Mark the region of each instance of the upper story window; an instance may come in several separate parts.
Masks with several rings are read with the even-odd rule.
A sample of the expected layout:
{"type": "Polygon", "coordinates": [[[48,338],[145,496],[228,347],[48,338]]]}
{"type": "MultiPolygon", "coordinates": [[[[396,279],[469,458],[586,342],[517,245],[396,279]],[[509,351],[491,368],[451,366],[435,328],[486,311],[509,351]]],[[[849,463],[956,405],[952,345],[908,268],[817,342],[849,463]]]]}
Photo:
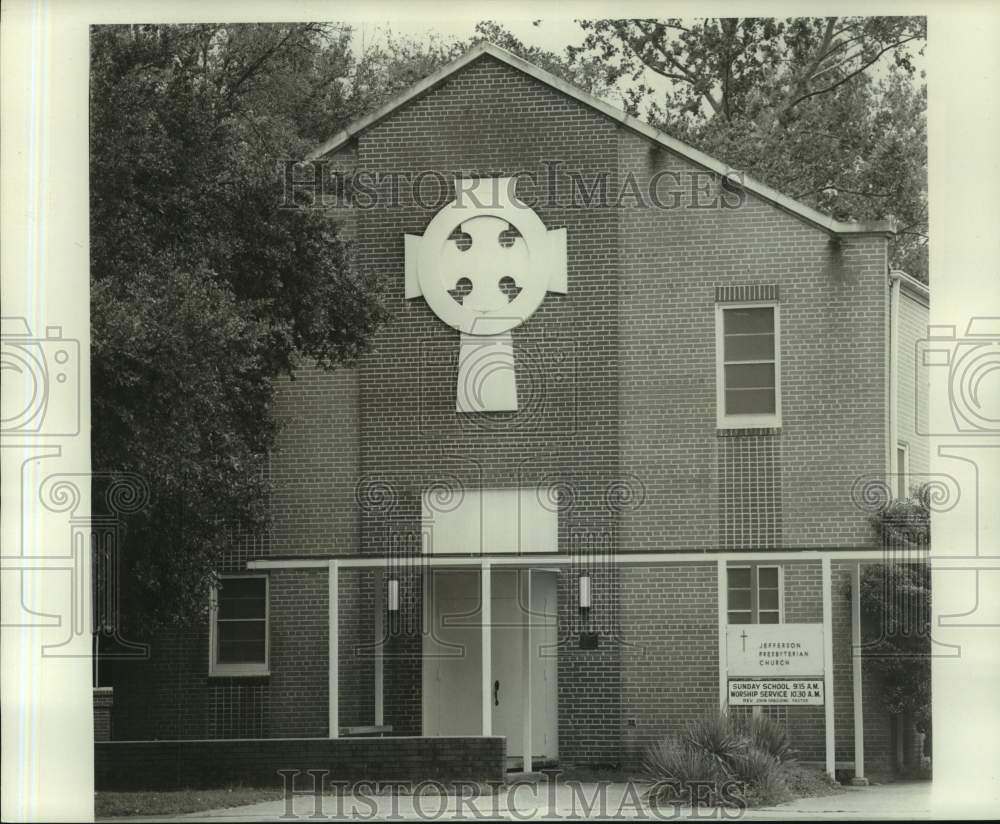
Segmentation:
{"type": "Polygon", "coordinates": [[[716,304],[717,360],[717,423],[720,428],[738,428],[777,427],[781,425],[780,371],[780,329],[778,304],[774,303],[755,303],[751,304],[716,304]]]}
{"type": "Polygon", "coordinates": [[[746,565],[747,566],[730,566],[727,570],[727,611],[729,624],[777,624],[782,622],[781,571],[779,566],[746,565]]]}
{"type": "Polygon", "coordinates": [[[214,675],[264,675],[268,673],[268,580],[266,576],[224,576],[212,595],[210,631],[210,673],[214,675]]]}

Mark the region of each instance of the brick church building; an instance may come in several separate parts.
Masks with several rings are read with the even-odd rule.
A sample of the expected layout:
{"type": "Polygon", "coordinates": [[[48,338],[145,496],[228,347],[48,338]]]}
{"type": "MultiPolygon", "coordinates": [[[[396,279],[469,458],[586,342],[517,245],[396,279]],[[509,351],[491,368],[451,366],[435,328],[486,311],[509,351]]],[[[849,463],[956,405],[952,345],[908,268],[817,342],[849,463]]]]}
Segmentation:
{"type": "Polygon", "coordinates": [[[857,776],[892,767],[902,741],[879,699],[879,684],[852,649],[864,640],[858,609],[858,570],[886,559],[869,522],[873,497],[903,495],[911,479],[927,472],[926,413],[913,355],[929,311],[926,287],[887,265],[892,225],[841,223],[750,179],[505,51],[484,43],[316,149],[315,168],[353,181],[353,206],[341,210],[360,265],[382,277],[391,315],[356,368],[304,369],[278,389],[277,412],[284,425],[270,463],[273,526],[267,535],[233,548],[204,628],[153,640],[148,661],[115,663],[109,734],[117,741],[305,739],[390,746],[416,757],[436,741],[493,742],[508,768],[590,764],[635,769],[647,744],[719,709],[768,714],[786,724],[800,759],[857,776]]]}

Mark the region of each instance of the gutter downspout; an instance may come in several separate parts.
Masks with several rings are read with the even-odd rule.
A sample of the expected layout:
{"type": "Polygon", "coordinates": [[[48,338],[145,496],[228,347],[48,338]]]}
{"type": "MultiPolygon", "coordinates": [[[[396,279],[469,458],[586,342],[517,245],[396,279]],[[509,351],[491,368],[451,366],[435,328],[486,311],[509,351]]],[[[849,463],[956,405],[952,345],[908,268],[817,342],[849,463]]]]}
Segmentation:
{"type": "Polygon", "coordinates": [[[898,441],[898,372],[899,350],[899,306],[901,278],[897,271],[889,272],[890,286],[889,371],[888,382],[889,391],[888,408],[889,417],[887,453],[886,458],[888,476],[891,477],[895,469],[895,453],[898,441]]]}

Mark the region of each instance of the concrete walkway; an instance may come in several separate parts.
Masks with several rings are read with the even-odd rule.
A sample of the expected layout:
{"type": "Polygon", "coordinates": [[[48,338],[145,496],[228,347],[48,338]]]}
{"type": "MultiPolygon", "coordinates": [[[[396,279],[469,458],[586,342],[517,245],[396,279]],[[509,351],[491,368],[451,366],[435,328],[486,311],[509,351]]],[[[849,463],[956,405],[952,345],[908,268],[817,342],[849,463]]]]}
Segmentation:
{"type": "Polygon", "coordinates": [[[295,797],[290,818],[284,801],[270,801],[248,806],[196,813],[168,818],[132,818],[126,820],[163,821],[202,820],[227,824],[231,822],[349,820],[402,820],[447,821],[457,816],[470,820],[575,820],[590,818],[601,820],[677,820],[694,818],[711,820],[762,819],[772,820],[847,819],[925,819],[931,817],[931,786],[929,782],[902,782],[861,788],[849,787],[830,796],[802,799],[786,804],[742,812],[700,810],[696,816],[690,809],[652,811],[638,799],[639,788],[620,783],[607,784],[583,783],[553,787],[545,783],[513,785],[495,796],[482,796],[474,800],[447,796],[429,795],[421,799],[410,796],[323,796],[318,812],[314,796],[295,797]]]}
{"type": "Polygon", "coordinates": [[[931,818],[931,781],[902,782],[864,787],[845,787],[844,791],[828,796],[800,799],[786,804],[746,811],[742,817],[748,819],[790,820],[807,819],[899,819],[915,820],[931,818]]]}

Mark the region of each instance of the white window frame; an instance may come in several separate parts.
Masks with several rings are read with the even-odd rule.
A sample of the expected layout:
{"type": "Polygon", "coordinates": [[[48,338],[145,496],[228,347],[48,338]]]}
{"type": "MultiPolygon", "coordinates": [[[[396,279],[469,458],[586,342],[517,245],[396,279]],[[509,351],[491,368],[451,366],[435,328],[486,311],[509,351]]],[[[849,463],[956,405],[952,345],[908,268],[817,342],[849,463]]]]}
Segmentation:
{"type": "Polygon", "coordinates": [[[726,621],[729,626],[729,612],[750,612],[751,625],[759,624],[759,574],[754,573],[754,569],[770,568],[777,569],[778,577],[778,624],[785,624],[785,596],[784,565],[769,563],[749,563],[745,564],[728,564],[726,568],[727,572],[726,583],[726,621]],[[746,569],[751,571],[751,610],[731,610],[728,603],[729,593],[729,571],[735,569],[746,569]]]}
{"type": "MultiPolygon", "coordinates": [[[[773,428],[780,427],[782,418],[781,391],[781,355],[780,304],[776,301],[753,301],[749,302],[719,302],[715,303],[716,321],[716,375],[717,397],[717,428],[722,429],[755,428],[773,428]],[[773,308],[774,327],[775,412],[767,414],[725,414],[724,311],[742,308],[773,308]]],[[[771,361],[759,361],[764,364],[771,361]]]]}
{"type": "Polygon", "coordinates": [[[896,446],[895,463],[895,468],[900,477],[897,478],[897,487],[896,492],[899,499],[902,500],[906,499],[909,495],[910,464],[909,449],[908,443],[904,441],[898,441],[896,446]],[[899,464],[900,451],[902,451],[903,465],[902,473],[898,472],[899,464]]]}
{"type": "Polygon", "coordinates": [[[269,576],[265,574],[226,574],[219,576],[221,581],[236,579],[263,579],[265,583],[264,591],[265,605],[265,659],[263,663],[218,663],[217,642],[218,592],[215,586],[211,587],[210,596],[209,625],[209,677],[256,677],[269,675],[270,647],[270,615],[269,576]]]}

